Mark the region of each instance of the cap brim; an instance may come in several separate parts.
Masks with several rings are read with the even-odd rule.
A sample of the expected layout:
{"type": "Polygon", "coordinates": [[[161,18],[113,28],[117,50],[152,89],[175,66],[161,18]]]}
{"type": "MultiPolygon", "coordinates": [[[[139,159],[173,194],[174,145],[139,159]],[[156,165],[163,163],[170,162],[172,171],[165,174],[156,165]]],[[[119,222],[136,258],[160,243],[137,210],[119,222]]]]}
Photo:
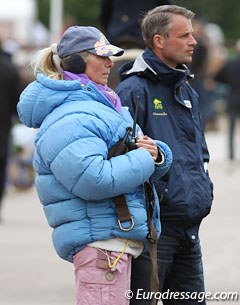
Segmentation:
{"type": "Polygon", "coordinates": [[[116,46],[109,44],[110,45],[105,45],[93,48],[87,51],[89,52],[96,55],[104,57],[115,56],[119,56],[123,55],[124,51],[124,50],[116,46]]]}

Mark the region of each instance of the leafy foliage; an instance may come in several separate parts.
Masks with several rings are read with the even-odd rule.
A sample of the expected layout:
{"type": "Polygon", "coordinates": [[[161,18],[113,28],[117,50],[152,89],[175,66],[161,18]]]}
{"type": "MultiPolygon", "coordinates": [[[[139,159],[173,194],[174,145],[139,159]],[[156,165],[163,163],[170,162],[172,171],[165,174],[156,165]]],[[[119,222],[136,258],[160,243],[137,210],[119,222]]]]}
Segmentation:
{"type": "MultiPolygon", "coordinates": [[[[199,13],[209,22],[213,22],[219,24],[223,30],[227,40],[234,40],[240,37],[240,0],[172,0],[172,3],[177,5],[184,6],[199,14],[199,13]]],[[[73,23],[81,25],[92,25],[101,28],[98,16],[99,16],[100,0],[64,0],[64,14],[66,23],[73,23]]],[[[49,14],[50,0],[37,0],[39,11],[39,19],[49,28],[49,14]]]]}
{"type": "MultiPolygon", "coordinates": [[[[99,14],[100,0],[64,0],[64,19],[65,23],[72,23],[80,25],[90,25],[100,27],[99,20],[99,14]]],[[[50,4],[50,0],[37,0],[38,6],[39,16],[39,20],[49,28],[49,16],[50,4]]]]}
{"type": "Polygon", "coordinates": [[[225,35],[227,40],[234,40],[240,38],[240,32],[239,28],[240,22],[240,0],[173,0],[173,4],[174,4],[186,7],[190,9],[196,13],[200,13],[206,20],[206,21],[215,23],[219,24],[223,31],[225,35]]]}

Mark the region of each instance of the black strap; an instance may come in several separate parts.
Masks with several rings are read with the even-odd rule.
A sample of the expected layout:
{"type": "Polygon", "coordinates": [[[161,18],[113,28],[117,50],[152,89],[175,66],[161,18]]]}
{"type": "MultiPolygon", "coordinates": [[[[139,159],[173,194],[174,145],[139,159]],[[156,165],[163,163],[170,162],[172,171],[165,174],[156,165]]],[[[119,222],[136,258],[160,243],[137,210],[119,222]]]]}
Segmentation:
{"type": "MultiPolygon", "coordinates": [[[[155,198],[152,184],[149,182],[145,182],[144,185],[145,195],[147,207],[147,211],[149,230],[151,227],[151,225],[153,221],[153,216],[155,205],[155,198]]],[[[152,244],[156,243],[157,242],[157,238],[151,234],[151,232],[152,234],[151,229],[147,237],[148,241],[152,244]]]]}
{"type": "Polygon", "coordinates": [[[124,154],[128,151],[128,148],[126,144],[121,140],[119,141],[113,146],[109,149],[107,159],[109,160],[110,158],[124,154]]]}
{"type": "MultiPolygon", "coordinates": [[[[147,238],[149,242],[149,251],[152,264],[151,277],[151,292],[154,292],[154,297],[159,290],[158,264],[157,263],[157,240],[158,240],[156,228],[155,228],[153,216],[155,207],[155,198],[152,183],[150,182],[145,182],[144,185],[145,194],[146,200],[148,217],[149,231],[147,238]]],[[[157,303],[157,299],[153,298],[151,302],[151,305],[156,305],[157,303]]]]}
{"type": "MultiPolygon", "coordinates": [[[[128,206],[126,202],[125,196],[123,194],[112,198],[115,204],[115,207],[118,219],[118,224],[120,229],[124,231],[129,231],[133,228],[134,224],[134,221],[129,211],[128,206]],[[130,225],[127,226],[123,224],[127,222],[130,222],[130,225]]],[[[126,132],[124,138],[116,143],[116,144],[109,149],[107,159],[109,160],[110,158],[124,154],[129,151],[128,145],[126,144],[128,136],[132,130],[132,128],[130,127],[126,129],[126,132]]]]}
{"type": "MultiPolygon", "coordinates": [[[[150,244],[149,249],[150,257],[152,262],[151,283],[151,291],[156,293],[154,295],[158,292],[159,288],[158,268],[157,261],[157,232],[154,224],[153,217],[154,210],[155,206],[155,198],[152,184],[149,182],[145,182],[144,185],[146,201],[148,218],[149,232],[147,238],[150,244]]],[[[126,133],[123,139],[118,142],[109,150],[108,155],[108,159],[115,156],[121,155],[127,152],[132,149],[136,148],[134,141],[136,140],[136,124],[140,97],[137,97],[133,128],[130,127],[126,129],[126,133]],[[132,133],[132,143],[127,143],[127,139],[130,133],[132,133]]],[[[124,194],[113,198],[113,200],[115,203],[115,207],[118,218],[118,224],[120,229],[124,231],[128,231],[132,229],[134,225],[133,219],[129,211],[124,194]],[[123,226],[124,222],[130,222],[130,226],[127,227],[123,226]]],[[[158,300],[154,297],[152,300],[151,305],[156,305],[158,300]]]]}

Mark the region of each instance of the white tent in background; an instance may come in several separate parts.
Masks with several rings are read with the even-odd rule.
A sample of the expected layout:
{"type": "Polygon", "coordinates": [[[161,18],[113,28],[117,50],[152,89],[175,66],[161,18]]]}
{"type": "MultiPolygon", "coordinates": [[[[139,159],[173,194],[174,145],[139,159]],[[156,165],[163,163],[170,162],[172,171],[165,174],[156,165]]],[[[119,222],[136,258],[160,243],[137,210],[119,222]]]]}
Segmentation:
{"type": "Polygon", "coordinates": [[[37,11],[36,0],[14,0],[8,1],[4,0],[0,0],[0,38],[3,40],[14,40],[20,44],[24,45],[29,43],[30,35],[30,30],[36,19],[37,11]]]}

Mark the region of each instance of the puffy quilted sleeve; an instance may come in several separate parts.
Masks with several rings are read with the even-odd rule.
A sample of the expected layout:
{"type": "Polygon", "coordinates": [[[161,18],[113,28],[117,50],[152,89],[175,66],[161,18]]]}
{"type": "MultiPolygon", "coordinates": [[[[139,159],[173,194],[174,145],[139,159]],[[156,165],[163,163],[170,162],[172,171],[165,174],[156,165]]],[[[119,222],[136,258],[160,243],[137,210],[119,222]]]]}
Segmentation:
{"type": "Polygon", "coordinates": [[[38,152],[44,160],[45,165],[49,168],[56,178],[64,187],[75,195],[85,200],[101,200],[125,193],[140,185],[150,177],[154,171],[154,162],[150,154],[146,150],[138,149],[116,157],[107,160],[108,149],[107,140],[112,136],[108,134],[109,131],[104,122],[95,118],[78,117],[74,118],[72,117],[61,120],[61,129],[57,123],[50,127],[39,141],[38,146],[38,152]]]}
{"type": "Polygon", "coordinates": [[[108,198],[128,192],[140,185],[150,177],[154,170],[154,164],[150,155],[147,151],[141,150],[132,151],[122,156],[114,157],[109,160],[105,159],[107,149],[102,142],[102,140],[95,138],[86,138],[77,141],[64,148],[61,152],[51,164],[51,170],[60,182],[69,190],[76,195],[86,200],[99,200],[108,198]]]}

